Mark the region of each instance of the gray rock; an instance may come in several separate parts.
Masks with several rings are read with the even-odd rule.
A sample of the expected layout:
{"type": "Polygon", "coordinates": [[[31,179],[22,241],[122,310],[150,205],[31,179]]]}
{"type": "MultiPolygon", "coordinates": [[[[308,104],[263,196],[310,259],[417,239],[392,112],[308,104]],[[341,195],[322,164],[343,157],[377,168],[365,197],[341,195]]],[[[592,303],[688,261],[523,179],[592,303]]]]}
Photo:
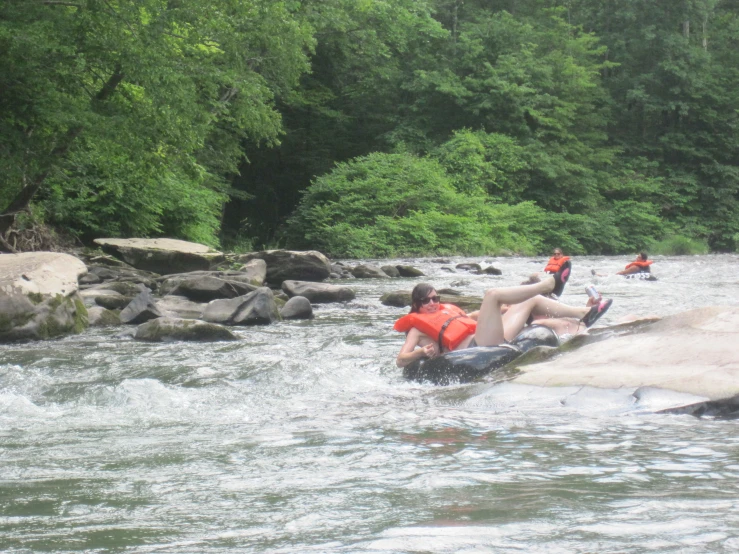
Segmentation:
{"type": "Polygon", "coordinates": [[[52,252],[33,252],[17,254],[0,254],[0,295],[31,294],[37,294],[53,297],[60,295],[67,297],[78,291],[78,279],[87,273],[87,268],[83,262],[77,258],[67,254],[52,252]]]}
{"type": "Polygon", "coordinates": [[[426,275],[420,270],[411,266],[403,265],[397,265],[396,267],[401,277],[418,277],[426,275]]]}
{"type": "Polygon", "coordinates": [[[125,296],[115,290],[99,288],[100,284],[93,287],[81,290],[79,294],[86,307],[92,307],[96,305],[104,307],[108,309],[114,309],[121,310],[132,301],[135,295],[125,296]]]}
{"type": "Polygon", "coordinates": [[[495,275],[497,276],[502,275],[502,271],[492,266],[490,266],[475,272],[478,274],[495,275]]]}
{"type": "Polygon", "coordinates": [[[455,266],[457,270],[458,269],[472,271],[477,271],[481,270],[481,266],[479,264],[475,263],[460,263],[455,266]]]}
{"type": "Polygon", "coordinates": [[[203,320],[228,325],[263,325],[272,323],[280,318],[279,316],[272,291],[266,287],[261,287],[246,295],[231,299],[211,301],[206,307],[203,314],[203,320]]]}
{"type": "Polygon", "coordinates": [[[78,283],[80,285],[92,285],[102,283],[103,279],[93,273],[89,273],[79,278],[78,283]]]}
{"type": "Polygon", "coordinates": [[[245,274],[249,283],[258,287],[263,286],[266,280],[267,272],[267,263],[262,259],[255,258],[249,261],[240,267],[239,271],[245,274]]]}
{"type": "Polygon", "coordinates": [[[156,300],[157,305],[164,317],[190,319],[201,319],[207,304],[203,303],[194,302],[182,296],[169,295],[156,300]]]}
{"type": "Polygon", "coordinates": [[[261,259],[265,261],[267,266],[266,282],[272,284],[279,285],[286,280],[297,280],[318,282],[328,278],[331,272],[330,262],[324,255],[316,251],[269,250],[270,251],[255,252],[243,255],[239,258],[239,262],[246,263],[254,259],[261,259]]]}
{"type": "Polygon", "coordinates": [[[351,271],[352,275],[357,278],[388,278],[388,275],[384,273],[380,267],[362,264],[353,268],[351,271]]]}
{"type": "Polygon", "coordinates": [[[355,298],[355,292],[351,289],[347,287],[328,284],[288,280],[283,282],[282,289],[289,297],[298,296],[302,296],[308,299],[312,303],[322,303],[341,302],[351,300],[355,298]]]}
{"type": "Polygon", "coordinates": [[[397,278],[401,276],[400,272],[396,266],[389,265],[385,265],[380,268],[388,277],[395,278],[397,278]]]}
{"type": "Polygon", "coordinates": [[[90,327],[107,326],[116,326],[121,324],[119,315],[115,312],[100,306],[95,306],[88,309],[88,319],[90,327]]]}
{"type": "Polygon", "coordinates": [[[259,288],[255,285],[250,283],[251,278],[248,273],[237,271],[231,271],[215,270],[213,271],[196,271],[185,273],[168,275],[159,279],[159,286],[158,290],[160,295],[174,294],[174,291],[182,282],[203,277],[210,277],[233,283],[237,290],[241,290],[241,296],[259,288]]]}
{"type": "Polygon", "coordinates": [[[163,275],[174,273],[209,269],[210,265],[223,259],[223,254],[201,244],[172,239],[116,239],[106,238],[104,239],[95,239],[94,243],[101,247],[103,251],[116,257],[136,268],[154,272],[163,275]]]}
{"type": "Polygon", "coordinates": [[[112,290],[124,296],[133,298],[142,292],[150,290],[143,284],[125,281],[109,281],[87,290],[112,290]]]}
{"type": "Polygon", "coordinates": [[[131,268],[98,266],[88,266],[89,272],[104,281],[116,281],[129,282],[141,284],[152,290],[156,290],[158,274],[150,272],[131,268]]]}
{"type": "Polygon", "coordinates": [[[87,273],[87,269],[82,261],[71,255],[52,252],[34,252],[30,253],[0,255],[0,341],[47,339],[73,333],[78,333],[88,326],[87,311],[78,293],[78,279],[87,273]]]}
{"type": "Polygon", "coordinates": [[[218,324],[188,319],[166,318],[162,317],[144,323],[138,326],[134,335],[134,339],[144,341],[154,342],[173,341],[197,341],[202,342],[239,340],[230,330],[218,324]]]}
{"type": "Polygon", "coordinates": [[[36,293],[27,294],[0,294],[0,342],[9,342],[23,340],[33,340],[48,339],[80,332],[88,326],[87,311],[76,292],[66,297],[59,294],[53,296],[36,293]]]}
{"type": "Polygon", "coordinates": [[[284,319],[313,319],[313,312],[311,304],[309,300],[302,296],[294,296],[287,302],[280,312],[281,317],[284,319]]]}
{"type": "Polygon", "coordinates": [[[127,324],[139,324],[162,316],[163,315],[157,306],[154,298],[151,293],[147,290],[138,295],[121,311],[120,316],[121,322],[127,324]]]}
{"type": "Polygon", "coordinates": [[[244,295],[253,290],[251,286],[235,281],[228,281],[210,276],[201,276],[181,281],[169,294],[183,296],[195,302],[207,302],[217,299],[233,298],[244,295]]]}

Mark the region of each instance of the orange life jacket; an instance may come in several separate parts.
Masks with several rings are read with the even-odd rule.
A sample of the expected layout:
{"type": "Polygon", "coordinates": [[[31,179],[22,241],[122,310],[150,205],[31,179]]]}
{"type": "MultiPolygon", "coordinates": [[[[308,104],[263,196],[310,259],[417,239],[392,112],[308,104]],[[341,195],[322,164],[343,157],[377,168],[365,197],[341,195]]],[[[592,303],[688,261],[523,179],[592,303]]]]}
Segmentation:
{"type": "Polygon", "coordinates": [[[545,272],[554,274],[558,272],[561,267],[565,262],[570,260],[570,257],[566,256],[563,256],[557,260],[554,256],[550,258],[547,265],[544,270],[545,272]]]}
{"type": "Polygon", "coordinates": [[[651,261],[635,261],[628,264],[625,269],[628,269],[632,267],[638,267],[640,270],[640,272],[649,272],[650,270],[649,266],[654,262],[651,261]]]}
{"type": "Polygon", "coordinates": [[[402,317],[395,322],[394,329],[401,332],[407,332],[414,327],[437,342],[440,334],[444,327],[442,342],[443,347],[450,351],[458,347],[464,339],[474,333],[477,325],[476,321],[466,316],[465,312],[456,306],[449,304],[441,304],[438,311],[432,314],[410,313],[402,317]]]}

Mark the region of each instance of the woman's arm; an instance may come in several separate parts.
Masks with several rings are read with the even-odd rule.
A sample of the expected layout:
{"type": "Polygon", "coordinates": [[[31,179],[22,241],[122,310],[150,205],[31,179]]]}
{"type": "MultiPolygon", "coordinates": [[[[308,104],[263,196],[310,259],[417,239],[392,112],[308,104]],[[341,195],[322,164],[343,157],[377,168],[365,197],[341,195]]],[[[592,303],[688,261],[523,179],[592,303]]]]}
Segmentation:
{"type": "Polygon", "coordinates": [[[406,340],[401,350],[396,359],[396,365],[401,368],[406,366],[418,359],[425,357],[432,358],[437,354],[437,349],[435,343],[430,343],[420,348],[416,349],[422,337],[422,333],[415,328],[411,328],[407,335],[406,340]]]}

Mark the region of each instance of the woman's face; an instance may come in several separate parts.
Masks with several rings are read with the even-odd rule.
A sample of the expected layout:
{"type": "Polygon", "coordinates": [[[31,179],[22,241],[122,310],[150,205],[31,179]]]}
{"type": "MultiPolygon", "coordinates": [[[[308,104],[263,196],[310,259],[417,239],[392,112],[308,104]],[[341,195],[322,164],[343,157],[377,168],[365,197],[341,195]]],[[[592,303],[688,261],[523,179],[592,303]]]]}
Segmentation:
{"type": "Polygon", "coordinates": [[[426,314],[434,313],[438,311],[440,306],[440,299],[436,291],[432,289],[426,296],[423,300],[419,308],[419,313],[426,314]]]}
{"type": "Polygon", "coordinates": [[[553,257],[556,258],[561,258],[563,254],[562,255],[562,251],[558,250],[555,250],[553,253],[553,257]]]}

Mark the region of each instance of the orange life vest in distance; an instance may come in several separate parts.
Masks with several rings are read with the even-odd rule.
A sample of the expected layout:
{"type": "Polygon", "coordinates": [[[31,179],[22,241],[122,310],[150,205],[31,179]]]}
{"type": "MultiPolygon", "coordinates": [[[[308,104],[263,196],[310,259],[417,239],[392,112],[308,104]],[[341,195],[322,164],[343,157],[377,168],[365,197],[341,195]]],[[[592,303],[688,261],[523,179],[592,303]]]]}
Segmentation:
{"type": "Polygon", "coordinates": [[[628,269],[632,267],[638,267],[640,270],[640,272],[646,272],[650,271],[650,270],[649,266],[654,262],[650,261],[635,261],[628,264],[625,269],[628,269]]]}
{"type": "Polygon", "coordinates": [[[474,333],[477,325],[476,321],[466,316],[463,310],[454,305],[448,304],[440,304],[439,310],[432,314],[410,313],[397,320],[394,325],[394,330],[407,333],[414,327],[431,338],[432,340],[437,341],[443,326],[449,321],[443,333],[443,347],[450,351],[458,347],[464,339],[474,333]]]}
{"type": "Polygon", "coordinates": [[[550,258],[547,265],[544,270],[545,272],[554,274],[558,272],[561,267],[565,262],[570,260],[570,257],[566,256],[563,256],[558,259],[554,257],[550,258]]]}

